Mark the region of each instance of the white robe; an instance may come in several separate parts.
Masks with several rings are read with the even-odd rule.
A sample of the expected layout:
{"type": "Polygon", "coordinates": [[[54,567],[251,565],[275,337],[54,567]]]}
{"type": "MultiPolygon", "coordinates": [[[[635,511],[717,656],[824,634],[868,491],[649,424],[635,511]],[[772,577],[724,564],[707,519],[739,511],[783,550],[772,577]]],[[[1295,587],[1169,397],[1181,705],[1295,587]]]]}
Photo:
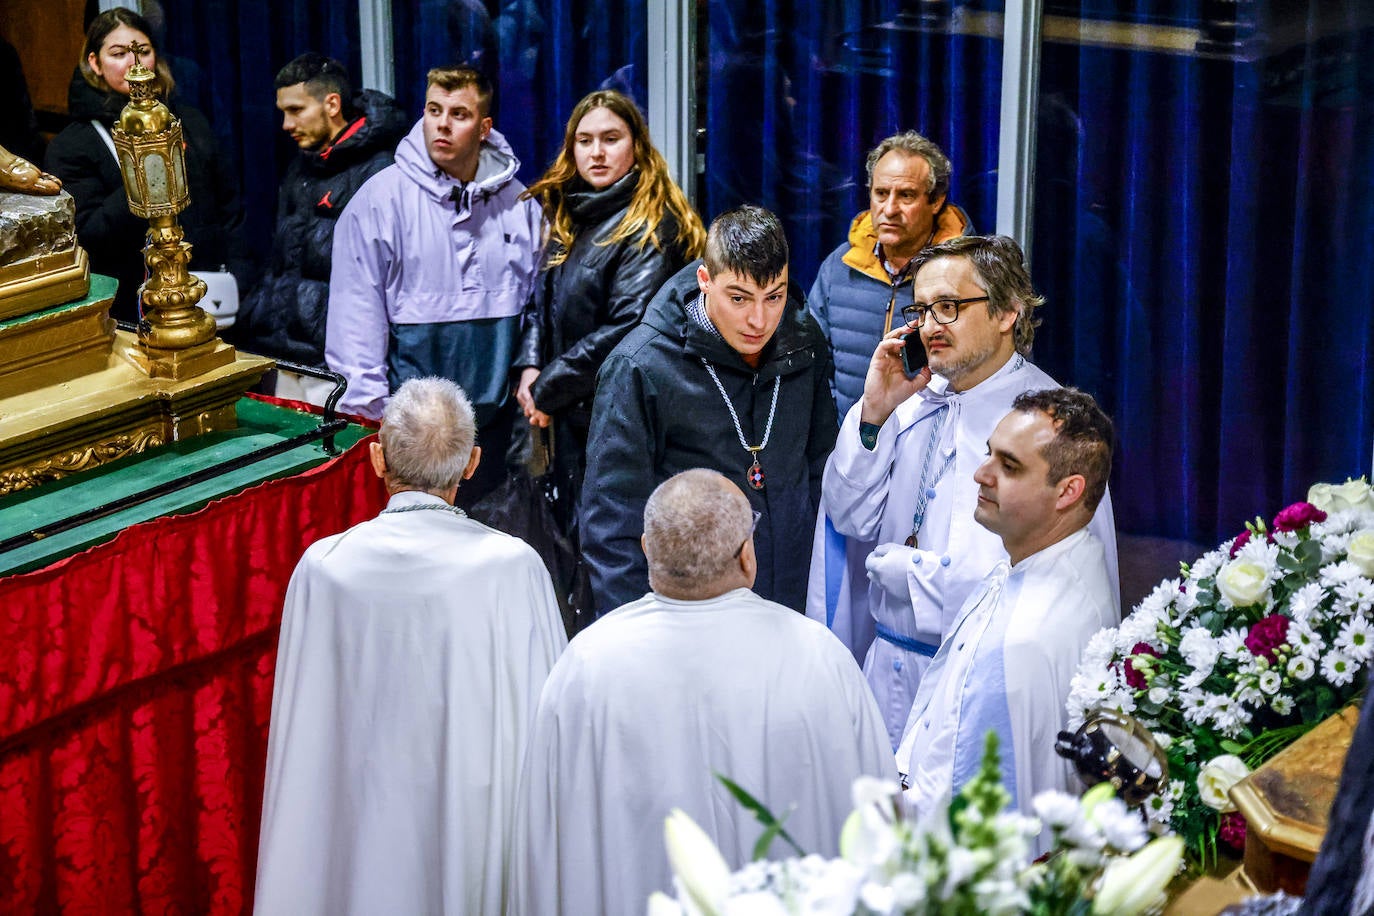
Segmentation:
{"type": "MultiPolygon", "coordinates": [[[[522,777],[512,867],[512,913],[530,916],[642,916],[651,891],[673,889],[663,836],[664,820],[674,806],[683,809],[713,838],[731,867],[746,865],[762,828],[713,775],[716,771],[734,780],[786,821],[787,830],[807,852],[835,855],[840,830],[851,808],[851,780],[862,774],[895,779],[894,763],[877,710],[853,658],[825,627],[741,588],[707,601],[679,601],[650,594],[609,614],[575,638],[551,675],[542,695],[522,777]]],[[[780,839],[771,846],[774,857],[791,852],[780,839]]]]}
{"type": "Polygon", "coordinates": [[[1012,805],[1031,817],[1034,794],[1051,789],[1076,792],[1070,764],[1055,753],[1055,739],[1067,721],[1066,700],[1084,648],[1111,612],[1113,588],[1101,543],[1084,528],[1075,533],[1012,566],[1000,562],[965,605],[922,680],[897,755],[898,768],[908,776],[907,802],[923,815],[943,796],[959,790],[979,769],[988,730],[998,733],[1004,786],[1012,793],[1012,805]]]}
{"type": "MultiPolygon", "coordinates": [[[[807,615],[828,625],[863,661],[863,667],[885,721],[893,748],[899,743],[922,674],[965,600],[994,566],[1008,558],[999,538],[974,521],[978,487],[972,476],[986,457],[990,435],[1021,393],[1059,387],[1051,377],[1018,355],[980,384],[964,392],[953,392],[944,378],[935,375],[927,388],[900,404],[880,430],[874,450],[864,449],[859,436],[861,404],[856,404],[843,421],[835,449],[826,465],[808,598],[807,615]],[[912,553],[904,544],[911,531],[931,430],[941,425],[927,482],[950,454],[953,461],[933,489],[919,537],[920,564],[909,564],[906,593],[893,596],[867,580],[864,561],[877,544],[892,544],[894,550],[912,553]],[[922,643],[920,651],[896,644],[892,639],[922,643]],[[873,638],[885,631],[891,638],[873,638]]],[[[1104,545],[1111,582],[1118,582],[1113,512],[1108,493],[1098,507],[1090,528],[1104,545]]],[[[1112,587],[1112,616],[1102,624],[1113,627],[1119,620],[1119,589],[1112,587]]]]}
{"type": "MultiPolygon", "coordinates": [[[[255,905],[257,914],[498,914],[503,911],[508,845],[519,766],[540,689],[566,641],[552,585],[539,556],[524,542],[442,509],[388,513],[310,546],[292,577],[283,614],[272,707],[255,905]]],[[[388,508],[443,502],[426,494],[409,492],[393,495],[388,508]]]]}

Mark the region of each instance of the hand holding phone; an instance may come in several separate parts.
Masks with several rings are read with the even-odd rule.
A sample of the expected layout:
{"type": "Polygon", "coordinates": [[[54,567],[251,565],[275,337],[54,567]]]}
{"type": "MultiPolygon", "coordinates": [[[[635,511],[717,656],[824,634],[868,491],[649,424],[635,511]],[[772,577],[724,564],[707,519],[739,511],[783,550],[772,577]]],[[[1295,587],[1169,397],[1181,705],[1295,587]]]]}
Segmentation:
{"type": "Polygon", "coordinates": [[[928,355],[922,341],[919,331],[913,331],[903,337],[902,361],[905,372],[910,377],[914,376],[928,365],[928,355]]]}

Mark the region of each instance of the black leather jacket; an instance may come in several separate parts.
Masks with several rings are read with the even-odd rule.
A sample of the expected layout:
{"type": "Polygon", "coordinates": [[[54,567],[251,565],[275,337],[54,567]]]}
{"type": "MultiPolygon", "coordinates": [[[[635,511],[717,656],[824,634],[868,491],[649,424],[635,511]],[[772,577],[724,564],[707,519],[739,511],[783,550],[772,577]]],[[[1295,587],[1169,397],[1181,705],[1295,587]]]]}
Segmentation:
{"type": "Polygon", "coordinates": [[[604,245],[626,214],[640,176],[636,169],[608,188],[593,190],[576,178],[581,189],[567,195],[577,235],[566,261],[544,271],[523,317],[523,338],[515,367],[537,367],[542,373],[531,389],[537,407],[549,415],[575,407],[588,418],[599,368],[616,344],[639,322],[649,301],[664,283],[688,261],[677,243],[678,223],[667,213],[657,227],[658,247],[651,241],[639,246],[640,235],[604,245]]]}

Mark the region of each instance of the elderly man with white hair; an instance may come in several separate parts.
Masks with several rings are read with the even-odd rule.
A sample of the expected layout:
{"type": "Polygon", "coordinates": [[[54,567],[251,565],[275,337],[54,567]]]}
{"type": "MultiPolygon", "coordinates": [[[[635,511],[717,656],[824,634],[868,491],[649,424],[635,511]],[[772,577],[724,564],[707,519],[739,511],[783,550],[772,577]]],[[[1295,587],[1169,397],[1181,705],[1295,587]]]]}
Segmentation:
{"type": "Polygon", "coordinates": [[[527,544],[471,520],[452,504],[461,482],[471,477],[481,457],[472,408],[460,388],[446,379],[409,380],[390,398],[370,461],[392,496],[380,516],[310,546],[292,577],[283,614],[272,706],[255,909],[258,914],[499,913],[505,910],[506,856],[518,774],[538,693],[566,641],[553,589],[542,561],[527,544]]]}
{"type": "Polygon", "coordinates": [[[695,469],[672,476],[652,493],[645,507],[643,536],[651,593],[612,612],[577,637],[555,667],[540,700],[520,787],[512,860],[512,913],[541,915],[643,914],[650,892],[671,886],[672,876],[663,843],[663,818],[679,807],[701,825],[735,866],[746,863],[763,828],[738,804],[714,774],[729,776],[786,821],[786,829],[806,851],[834,855],[842,822],[851,809],[850,786],[857,775],[895,778],[895,767],[881,717],[861,673],[846,649],[824,626],[750,592],[757,566],[752,538],[755,515],[741,489],[713,470],[695,469]]]}

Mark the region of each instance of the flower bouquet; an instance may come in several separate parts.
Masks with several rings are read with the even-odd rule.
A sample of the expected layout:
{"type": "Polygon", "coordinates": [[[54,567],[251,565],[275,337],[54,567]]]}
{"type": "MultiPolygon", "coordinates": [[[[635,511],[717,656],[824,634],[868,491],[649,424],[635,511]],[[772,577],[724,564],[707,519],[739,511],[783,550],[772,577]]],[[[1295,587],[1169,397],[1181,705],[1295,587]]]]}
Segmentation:
{"type": "MultiPolygon", "coordinates": [[[[760,860],[765,849],[755,848],[757,860],[732,874],[709,837],[686,815],[676,809],[665,823],[665,839],[677,886],[677,900],[656,893],[649,902],[649,916],[784,916],[803,913],[812,916],[965,916],[1007,914],[1133,916],[1162,906],[1163,891],[1182,863],[1183,843],[1175,836],[1150,839],[1142,819],[1114,797],[1110,785],[1100,784],[1080,799],[1058,792],[1042,792],[1034,801],[1039,820],[1006,810],[1011,797],[1001,783],[995,735],[991,733],[979,773],[954,797],[917,822],[902,819],[897,785],[864,777],[854,782],[855,808],[842,828],[839,859],[811,855],[775,861],[760,860]],[[1051,831],[1053,850],[1039,862],[1030,863],[1031,842],[1044,828],[1051,831]]],[[[767,826],[765,837],[780,833],[771,814],[749,805],[767,826]]]]}
{"type": "Polygon", "coordinates": [[[1374,494],[1364,478],[1339,485],[1318,484],[1310,490],[1307,501],[1284,508],[1269,524],[1258,518],[1236,537],[1183,568],[1181,578],[1163,581],[1117,628],[1100,631],[1087,646],[1067,703],[1071,729],[1094,710],[1105,708],[1133,715],[1149,728],[1168,756],[1171,781],[1144,804],[1148,816],[1158,831],[1171,828],[1186,840],[1194,863],[1204,869],[1216,863],[1219,843],[1239,851],[1244,845],[1245,823],[1228,798],[1228,790],[1243,777],[1357,696],[1374,647],[1370,610],[1374,594],[1374,494]]]}

